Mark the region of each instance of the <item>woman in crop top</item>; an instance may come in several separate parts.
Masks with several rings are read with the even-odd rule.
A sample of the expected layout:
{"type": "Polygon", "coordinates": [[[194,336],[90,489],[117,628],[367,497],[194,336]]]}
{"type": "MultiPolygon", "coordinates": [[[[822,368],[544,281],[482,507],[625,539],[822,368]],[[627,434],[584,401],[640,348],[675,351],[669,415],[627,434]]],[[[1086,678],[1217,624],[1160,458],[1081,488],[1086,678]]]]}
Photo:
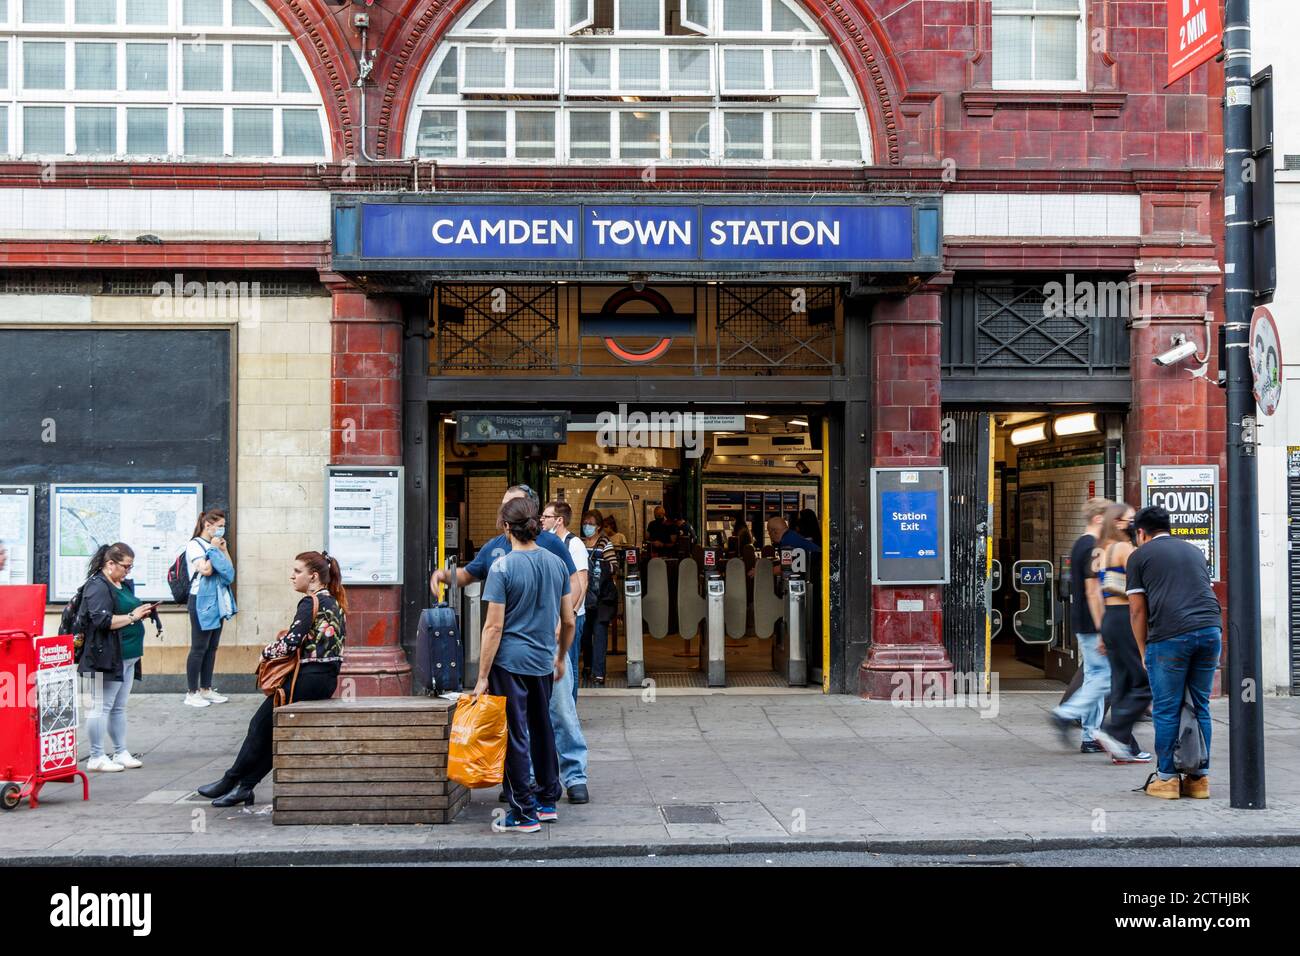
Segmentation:
{"type": "Polygon", "coordinates": [[[1152,757],[1140,748],[1133,734],[1133,727],[1151,702],[1151,692],[1130,622],[1129,600],[1126,590],[1126,568],[1129,557],[1135,550],[1130,531],[1135,512],[1132,506],[1120,502],[1107,508],[1094,557],[1093,571],[1100,580],[1104,607],[1101,629],[1102,638],[1111,667],[1110,713],[1095,736],[1116,763],[1147,763],[1152,757]]]}

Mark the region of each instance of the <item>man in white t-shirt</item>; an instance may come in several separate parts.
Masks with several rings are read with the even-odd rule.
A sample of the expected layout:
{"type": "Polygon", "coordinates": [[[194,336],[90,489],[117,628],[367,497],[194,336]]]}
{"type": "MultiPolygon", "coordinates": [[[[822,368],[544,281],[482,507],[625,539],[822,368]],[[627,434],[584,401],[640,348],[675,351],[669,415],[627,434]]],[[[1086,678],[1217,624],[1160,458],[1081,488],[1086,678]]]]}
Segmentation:
{"type": "MultiPolygon", "coordinates": [[[[551,501],[541,513],[541,521],[544,532],[554,533],[567,547],[577,572],[571,581],[571,593],[576,621],[577,633],[581,634],[585,620],[584,616],[588,584],[588,551],[582,539],[568,529],[573,516],[571,506],[562,501],[551,501]]],[[[578,689],[578,666],[580,642],[576,640],[569,649],[570,667],[573,673],[572,692],[576,708],[578,689]]]]}

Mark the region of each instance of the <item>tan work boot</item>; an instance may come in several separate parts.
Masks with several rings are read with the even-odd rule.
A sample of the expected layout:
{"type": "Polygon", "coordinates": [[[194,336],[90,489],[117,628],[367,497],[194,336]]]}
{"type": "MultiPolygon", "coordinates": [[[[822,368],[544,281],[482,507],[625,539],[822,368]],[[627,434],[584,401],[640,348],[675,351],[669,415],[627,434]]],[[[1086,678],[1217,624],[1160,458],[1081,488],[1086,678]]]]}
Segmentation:
{"type": "Polygon", "coordinates": [[[1144,792],[1150,796],[1168,800],[1180,799],[1180,783],[1177,777],[1167,780],[1160,780],[1157,774],[1152,774],[1144,788],[1144,792]]]}
{"type": "Polygon", "coordinates": [[[1208,799],[1210,795],[1209,781],[1207,774],[1198,777],[1186,776],[1181,777],[1180,790],[1181,796],[1197,799],[1208,799]]]}

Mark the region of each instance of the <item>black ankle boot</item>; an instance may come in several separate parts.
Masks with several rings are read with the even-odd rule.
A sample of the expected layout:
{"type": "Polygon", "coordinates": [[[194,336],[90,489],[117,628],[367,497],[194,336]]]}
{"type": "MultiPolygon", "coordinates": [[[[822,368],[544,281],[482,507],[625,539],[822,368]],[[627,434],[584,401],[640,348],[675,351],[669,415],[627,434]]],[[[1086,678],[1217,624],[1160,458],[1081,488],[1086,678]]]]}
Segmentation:
{"type": "Polygon", "coordinates": [[[222,808],[235,806],[241,804],[249,805],[253,804],[255,798],[253,789],[239,784],[232,790],[221,797],[212,801],[212,806],[222,808]]]}
{"type": "Polygon", "coordinates": [[[198,787],[196,792],[202,796],[211,799],[220,797],[228,793],[237,786],[237,779],[224,776],[220,780],[198,787]]]}

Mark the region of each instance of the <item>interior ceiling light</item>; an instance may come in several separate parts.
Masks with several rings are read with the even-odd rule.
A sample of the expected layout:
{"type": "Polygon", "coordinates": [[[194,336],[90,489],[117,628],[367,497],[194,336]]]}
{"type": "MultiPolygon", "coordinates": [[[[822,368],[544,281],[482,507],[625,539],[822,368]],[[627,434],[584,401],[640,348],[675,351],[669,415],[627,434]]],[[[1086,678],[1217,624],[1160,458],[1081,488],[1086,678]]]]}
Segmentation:
{"type": "Polygon", "coordinates": [[[758,420],[768,420],[770,416],[762,414],[750,413],[746,413],[745,416],[747,419],[758,420]]]}
{"type": "Polygon", "coordinates": [[[443,420],[445,424],[456,425],[457,423],[455,419],[448,418],[444,418],[443,420]]]}
{"type": "Polygon", "coordinates": [[[1010,439],[1013,445],[1020,446],[1040,442],[1047,440],[1047,423],[1044,421],[1014,429],[1010,434],[1010,439]]]}
{"type": "Polygon", "coordinates": [[[1085,412],[1056,417],[1053,421],[1053,431],[1056,436],[1069,436],[1099,432],[1096,412],[1085,412]]]}
{"type": "Polygon", "coordinates": [[[801,427],[808,427],[808,421],[801,419],[791,419],[789,424],[801,427]]]}

